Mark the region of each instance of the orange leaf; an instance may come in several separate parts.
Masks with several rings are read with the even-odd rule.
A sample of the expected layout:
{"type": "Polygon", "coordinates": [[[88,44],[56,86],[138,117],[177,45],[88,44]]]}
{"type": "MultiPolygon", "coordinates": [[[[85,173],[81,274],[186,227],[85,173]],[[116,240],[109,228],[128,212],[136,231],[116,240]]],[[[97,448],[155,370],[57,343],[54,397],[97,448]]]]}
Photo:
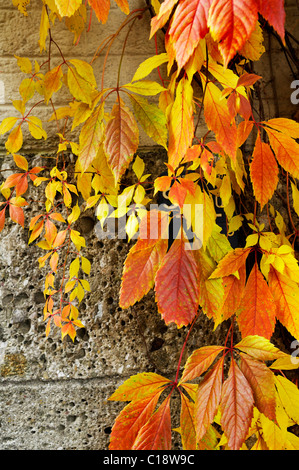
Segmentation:
{"type": "Polygon", "coordinates": [[[163,390],[158,390],[152,395],[150,395],[145,398],[139,400],[135,400],[128,404],[119,414],[113,426],[110,439],[109,450],[130,450],[132,447],[140,429],[147,423],[154,412],[159,398],[163,390]]]}
{"type": "Polygon", "coordinates": [[[161,4],[158,15],[155,16],[151,21],[151,27],[150,38],[152,38],[154,34],[166,24],[170,16],[171,12],[178,1],[179,0],[166,0],[161,4]]]}
{"type": "Polygon", "coordinates": [[[231,317],[237,310],[240,304],[244,289],[246,280],[246,273],[245,264],[238,270],[239,274],[239,278],[233,275],[227,276],[223,278],[223,283],[224,293],[222,309],[221,310],[223,321],[231,317]]]}
{"type": "Polygon", "coordinates": [[[256,199],[260,204],[262,209],[272,197],[277,186],[278,182],[278,175],[279,169],[272,151],[269,145],[261,141],[260,133],[258,134],[253,154],[253,159],[250,166],[250,174],[254,192],[256,199]]]}
{"type": "Polygon", "coordinates": [[[189,357],[185,365],[182,377],[180,383],[188,381],[200,376],[211,366],[215,359],[225,348],[222,346],[207,346],[196,350],[189,357]]]}
{"type": "Polygon", "coordinates": [[[13,156],[14,160],[17,166],[25,171],[28,171],[28,163],[26,158],[20,155],[16,154],[14,155],[13,156]]]}
{"type": "Polygon", "coordinates": [[[240,51],[246,42],[250,37],[255,27],[258,17],[257,5],[255,0],[214,0],[209,11],[208,23],[213,39],[217,41],[226,66],[239,50],[240,51]]]}
{"type": "Polygon", "coordinates": [[[171,381],[158,374],[154,373],[141,373],[136,375],[132,376],[123,383],[109,398],[110,401],[134,401],[142,399],[148,396],[148,395],[152,395],[163,388],[166,385],[171,381]]]}
{"type": "Polygon", "coordinates": [[[182,443],[183,450],[197,450],[196,431],[195,422],[194,401],[189,400],[182,392],[181,394],[181,401],[180,424],[180,431],[182,443]]]}
{"type": "Polygon", "coordinates": [[[276,405],[274,379],[274,375],[270,369],[262,362],[250,357],[250,356],[240,353],[241,357],[240,368],[251,387],[254,396],[255,404],[259,411],[272,420],[275,421],[276,417],[275,409],[276,405]]]}
{"type": "Polygon", "coordinates": [[[162,316],[166,324],[175,322],[179,328],[188,325],[193,319],[197,313],[199,301],[199,280],[197,264],[192,250],[188,249],[189,245],[187,240],[182,238],[174,240],[168,252],[164,257],[156,276],[155,283],[155,290],[158,309],[162,316]]]}
{"type": "Polygon", "coordinates": [[[208,32],[207,19],[210,6],[213,0],[190,0],[187,2],[180,2],[174,14],[169,33],[176,55],[176,59],[180,70],[186,64],[193,53],[195,48],[198,44],[200,39],[204,38],[208,32]]]}
{"type": "Polygon", "coordinates": [[[196,430],[197,440],[200,440],[205,434],[209,426],[213,421],[215,416],[221,399],[222,382],[224,358],[221,357],[211,371],[207,374],[199,385],[196,397],[195,408],[196,430]]]}
{"type": "Polygon", "coordinates": [[[237,145],[237,127],[235,121],[232,121],[227,106],[226,101],[222,98],[220,89],[212,82],[207,82],[204,100],[204,112],[206,123],[209,129],[214,132],[218,143],[222,146],[224,150],[234,161],[236,157],[237,145]]]}
{"type": "Polygon", "coordinates": [[[267,127],[264,127],[267,133],[269,138],[270,144],[279,163],[284,169],[286,171],[296,178],[299,178],[299,144],[292,138],[285,134],[271,129],[267,127]]]}
{"type": "Polygon", "coordinates": [[[244,290],[243,295],[237,315],[237,319],[240,330],[243,337],[250,335],[259,335],[269,339],[274,331],[275,323],[275,315],[276,313],[274,300],[268,285],[259,269],[258,265],[256,262],[251,271],[244,290]]]}
{"type": "Polygon", "coordinates": [[[124,103],[120,98],[112,109],[111,116],[106,128],[106,135],[104,145],[107,156],[108,163],[115,177],[117,183],[129,165],[138,147],[139,139],[139,131],[138,126],[132,113],[128,107],[124,103]]]}
{"type": "Polygon", "coordinates": [[[99,22],[106,23],[106,22],[108,18],[110,7],[110,0],[104,0],[98,1],[100,0],[88,0],[89,3],[92,8],[95,12],[97,18],[99,22]]]}
{"type": "Polygon", "coordinates": [[[9,208],[9,212],[11,219],[15,222],[19,224],[24,228],[24,213],[22,208],[14,205],[10,203],[9,208]]]}
{"type": "Polygon", "coordinates": [[[13,129],[8,138],[5,144],[5,146],[8,152],[13,154],[19,151],[23,144],[23,135],[21,127],[21,123],[15,128],[13,129]]]}
{"type": "Polygon", "coordinates": [[[246,379],[233,358],[231,358],[230,368],[228,374],[228,378],[224,381],[220,406],[221,412],[221,426],[228,440],[228,445],[231,450],[239,450],[246,439],[253,415],[253,407],[254,399],[252,390],[246,379]]]}
{"type": "Polygon", "coordinates": [[[250,246],[249,248],[237,248],[226,255],[219,263],[217,267],[210,277],[212,279],[219,277],[225,277],[235,273],[237,271],[243,266],[245,265],[248,256],[251,250],[250,246]]]}
{"type": "Polygon", "coordinates": [[[5,222],[5,209],[7,208],[5,208],[1,210],[0,213],[0,233],[3,230],[5,222]]]}
{"type": "Polygon", "coordinates": [[[276,306],[276,317],[287,329],[295,338],[299,338],[299,287],[297,283],[281,273],[271,266],[270,268],[268,280],[270,290],[274,298],[276,306]]]}
{"type": "Polygon", "coordinates": [[[126,0],[115,0],[120,9],[126,14],[129,14],[130,11],[128,1],[126,0]]]}
{"type": "Polygon", "coordinates": [[[141,428],[139,432],[132,448],[134,450],[171,450],[171,424],[170,405],[169,403],[170,399],[169,395],[163,402],[155,413],[151,417],[145,425],[141,428]]]}
{"type": "Polygon", "coordinates": [[[141,250],[131,249],[125,261],[120,292],[120,298],[119,303],[121,308],[125,309],[139,301],[144,297],[154,285],[155,275],[167,250],[168,242],[167,240],[158,240],[157,242],[141,250]]]}

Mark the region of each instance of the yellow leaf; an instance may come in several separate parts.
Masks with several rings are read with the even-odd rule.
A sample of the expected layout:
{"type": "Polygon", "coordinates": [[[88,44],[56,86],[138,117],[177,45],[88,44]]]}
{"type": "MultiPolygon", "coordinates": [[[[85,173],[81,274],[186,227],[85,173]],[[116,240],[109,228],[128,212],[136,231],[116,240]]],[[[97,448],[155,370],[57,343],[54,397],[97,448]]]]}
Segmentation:
{"type": "Polygon", "coordinates": [[[44,78],[44,90],[45,98],[47,105],[54,92],[55,93],[61,88],[62,84],[61,80],[63,76],[63,72],[61,67],[60,65],[47,72],[44,78]]]}
{"type": "Polygon", "coordinates": [[[18,120],[20,118],[14,117],[6,117],[8,118],[4,118],[0,126],[0,135],[4,134],[12,129],[18,120]]]}
{"type": "Polygon", "coordinates": [[[91,106],[92,104],[92,92],[94,91],[94,87],[78,73],[76,69],[69,66],[67,74],[67,81],[70,92],[73,96],[76,99],[91,106]]]}
{"type": "Polygon", "coordinates": [[[91,265],[90,261],[86,258],[82,256],[81,259],[81,264],[83,272],[88,275],[90,274],[91,266],[91,265]]]}
{"type": "Polygon", "coordinates": [[[29,170],[28,169],[28,163],[25,157],[24,157],[20,155],[15,154],[13,157],[15,162],[17,166],[25,171],[29,170]]]}
{"type": "Polygon", "coordinates": [[[133,164],[132,167],[133,170],[138,179],[139,181],[144,171],[145,165],[143,160],[137,155],[133,164]]]}
{"type": "Polygon", "coordinates": [[[24,16],[28,16],[28,15],[26,8],[28,4],[29,6],[30,0],[12,0],[13,5],[17,7],[18,9],[24,16]]]}
{"type": "Polygon", "coordinates": [[[167,53],[163,53],[156,55],[147,59],[141,63],[136,71],[132,80],[132,82],[134,82],[142,79],[149,75],[152,71],[161,65],[167,62],[168,62],[168,57],[167,53]]]}
{"type": "Polygon", "coordinates": [[[35,83],[32,78],[25,78],[21,83],[19,87],[19,91],[22,97],[25,102],[29,101],[33,96],[35,92],[35,83]]]}
{"type": "Polygon", "coordinates": [[[38,44],[39,42],[40,49],[40,53],[42,53],[42,51],[46,49],[45,45],[50,25],[49,23],[49,19],[45,5],[43,5],[41,16],[40,27],[40,34],[38,44]]]}
{"type": "Polygon", "coordinates": [[[72,210],[71,214],[68,217],[68,222],[70,225],[76,221],[79,217],[81,212],[79,207],[77,203],[72,209],[72,210]]]}
{"type": "Polygon", "coordinates": [[[47,134],[45,130],[44,130],[42,126],[42,122],[40,118],[33,116],[29,116],[27,119],[29,131],[34,138],[40,140],[38,139],[44,138],[45,141],[47,138],[47,134]]]}
{"type": "Polygon", "coordinates": [[[13,154],[18,152],[22,146],[23,144],[23,136],[22,131],[20,123],[10,134],[5,144],[5,146],[8,152],[13,154]]]}
{"type": "Polygon", "coordinates": [[[265,47],[263,45],[263,32],[260,26],[259,22],[257,22],[255,29],[248,40],[247,40],[245,44],[240,52],[240,55],[252,61],[258,61],[265,51],[265,47]]]}
{"type": "Polygon", "coordinates": [[[80,261],[78,257],[71,262],[69,270],[70,278],[71,279],[75,277],[77,277],[80,267],[80,261]]]}
{"type": "Polygon", "coordinates": [[[293,420],[297,424],[299,424],[299,391],[297,386],[285,377],[281,376],[275,376],[275,384],[278,391],[278,394],[289,418],[293,420]]]}
{"type": "Polygon", "coordinates": [[[122,86],[125,88],[135,93],[147,96],[153,96],[163,91],[166,91],[166,89],[156,82],[148,80],[142,80],[135,83],[130,83],[122,86]]]}
{"type": "Polygon", "coordinates": [[[84,237],[80,236],[80,234],[79,232],[75,230],[71,230],[70,233],[71,239],[75,246],[78,251],[80,251],[82,247],[86,247],[86,243],[84,237]]]}
{"type": "Polygon", "coordinates": [[[76,70],[80,76],[86,80],[92,87],[96,88],[97,85],[96,80],[94,74],[93,67],[88,63],[82,60],[76,59],[72,59],[68,61],[76,68],[76,70]]]}
{"type": "Polygon", "coordinates": [[[56,5],[58,9],[59,13],[62,17],[66,16],[68,17],[72,16],[75,12],[80,6],[82,2],[82,0],[55,0],[56,5]]]}
{"type": "Polygon", "coordinates": [[[293,207],[297,215],[299,216],[299,191],[295,185],[291,182],[292,191],[293,203],[293,207]]]}
{"type": "Polygon", "coordinates": [[[31,73],[32,69],[32,64],[30,59],[29,58],[21,57],[20,57],[16,55],[13,56],[17,59],[17,63],[23,73],[31,73]]]}

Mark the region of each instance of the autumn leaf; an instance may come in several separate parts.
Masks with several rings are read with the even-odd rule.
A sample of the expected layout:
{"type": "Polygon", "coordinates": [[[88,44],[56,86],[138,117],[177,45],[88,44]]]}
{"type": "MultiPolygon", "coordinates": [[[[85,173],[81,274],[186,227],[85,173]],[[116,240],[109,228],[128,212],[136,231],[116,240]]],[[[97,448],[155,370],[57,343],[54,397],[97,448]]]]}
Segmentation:
{"type": "Polygon", "coordinates": [[[268,279],[269,287],[275,301],[276,313],[276,317],[288,330],[295,338],[299,338],[299,288],[298,283],[281,273],[271,266],[268,279]]]}
{"type": "Polygon", "coordinates": [[[152,394],[151,394],[144,398],[130,402],[120,413],[117,417],[111,431],[109,447],[110,450],[130,450],[134,444],[139,431],[143,426],[147,424],[154,412],[159,398],[163,390],[159,390],[152,394]]]}
{"type": "Polygon", "coordinates": [[[232,0],[228,2],[225,0],[214,0],[209,11],[208,23],[213,39],[217,41],[226,67],[235,54],[242,49],[247,39],[249,39],[255,27],[258,17],[257,5],[255,0],[246,1],[244,0],[232,0]]]}
{"type": "Polygon", "coordinates": [[[267,133],[269,138],[270,144],[277,159],[279,163],[284,169],[286,171],[296,178],[299,178],[299,145],[296,140],[292,138],[288,135],[282,132],[279,132],[268,127],[264,127],[267,133]]]}
{"type": "Polygon", "coordinates": [[[104,115],[104,105],[99,105],[92,113],[85,123],[81,130],[79,138],[79,160],[82,173],[85,172],[95,159],[98,153],[99,148],[102,141],[104,137],[103,134],[103,125],[102,123],[104,115]]]}
{"type": "Polygon", "coordinates": [[[253,154],[253,159],[250,166],[250,174],[256,199],[260,204],[262,209],[272,197],[277,186],[278,182],[278,166],[272,151],[269,145],[261,141],[260,132],[257,137],[253,154]]]}
{"type": "Polygon", "coordinates": [[[207,21],[209,9],[212,3],[212,0],[190,0],[187,5],[186,2],[180,2],[173,17],[169,33],[173,47],[176,53],[176,58],[179,70],[184,67],[193,53],[201,38],[204,38],[208,31],[207,21]]]}
{"type": "Polygon", "coordinates": [[[115,177],[117,183],[131,162],[139,144],[139,130],[134,117],[129,108],[125,105],[123,101],[119,98],[113,108],[111,114],[111,119],[106,126],[104,146],[107,157],[108,163],[115,177]]]}
{"type": "Polygon", "coordinates": [[[271,337],[275,326],[275,318],[276,312],[274,300],[271,292],[267,283],[259,269],[258,265],[256,262],[251,271],[244,290],[242,299],[237,314],[237,319],[240,330],[243,337],[250,335],[258,335],[263,336],[268,339],[271,337]]]}
{"type": "Polygon", "coordinates": [[[170,397],[168,396],[159,407],[157,411],[153,414],[146,424],[141,428],[133,445],[132,450],[171,450],[171,425],[170,402],[170,397]]]}
{"type": "Polygon", "coordinates": [[[285,32],[284,27],[285,19],[284,0],[269,0],[266,2],[262,0],[258,0],[258,8],[260,13],[278,33],[283,41],[284,41],[285,32]]]}
{"type": "Polygon", "coordinates": [[[182,78],[177,87],[175,100],[170,111],[169,120],[169,132],[168,155],[168,163],[175,169],[184,157],[189,147],[191,146],[194,135],[193,108],[192,98],[193,100],[193,90],[190,83],[187,79],[182,78]]]}
{"type": "Polygon", "coordinates": [[[246,439],[253,415],[253,408],[254,400],[253,393],[249,384],[244,375],[233,358],[232,357],[227,379],[224,381],[220,405],[221,415],[221,426],[228,440],[228,445],[231,450],[239,450],[246,439]]]}
{"type": "Polygon", "coordinates": [[[167,53],[163,52],[165,53],[158,54],[148,58],[141,63],[138,67],[133,77],[132,82],[134,82],[142,79],[148,76],[152,71],[168,61],[168,57],[167,53]]]}
{"type": "Polygon", "coordinates": [[[245,265],[248,256],[252,248],[237,248],[234,250],[229,252],[219,263],[217,267],[210,277],[212,279],[219,277],[225,277],[235,273],[243,266],[245,265]]]}
{"type": "Polygon", "coordinates": [[[134,401],[142,399],[150,395],[152,395],[163,388],[166,385],[171,381],[158,374],[154,373],[147,373],[145,372],[132,376],[123,383],[118,388],[109,398],[110,401],[134,401]]]}
{"type": "Polygon", "coordinates": [[[130,251],[125,261],[120,292],[120,298],[119,303],[121,308],[125,309],[139,301],[145,296],[154,285],[155,276],[166,253],[168,244],[168,240],[158,240],[156,243],[142,249],[135,248],[135,246],[130,251]]]}
{"type": "MultiPolygon", "coordinates": [[[[232,121],[225,100],[222,98],[220,89],[212,82],[208,82],[206,85],[206,90],[204,98],[204,110],[205,120],[208,128],[214,132],[217,140],[227,154],[234,160],[236,159],[237,144],[237,127],[235,121],[232,121]]],[[[203,85],[205,88],[205,82],[203,79],[203,85]]]]}
{"type": "Polygon", "coordinates": [[[174,240],[168,252],[164,257],[155,278],[155,291],[158,310],[167,325],[173,321],[179,327],[189,324],[195,316],[197,312],[199,299],[198,273],[197,264],[192,251],[188,249],[188,241],[182,237],[182,238],[174,240]]]}
{"type": "Polygon", "coordinates": [[[206,346],[196,350],[189,356],[185,365],[184,369],[180,383],[188,381],[200,376],[211,366],[215,359],[225,348],[222,346],[206,346]]]}
{"type": "Polygon", "coordinates": [[[159,12],[151,21],[151,27],[150,38],[152,38],[156,32],[164,26],[167,22],[174,7],[178,1],[179,0],[165,0],[161,5],[159,11],[159,12]]]}
{"type": "Polygon", "coordinates": [[[222,391],[223,373],[224,357],[221,357],[211,371],[207,373],[202,381],[200,382],[196,396],[195,407],[196,434],[198,440],[202,439],[206,432],[209,426],[213,421],[220,403],[222,391]]]}
{"type": "Polygon", "coordinates": [[[245,354],[240,353],[241,359],[240,368],[250,385],[254,395],[255,405],[259,410],[262,413],[274,422],[276,418],[276,401],[275,394],[274,375],[272,371],[262,362],[255,359],[245,354]]]}
{"type": "Polygon", "coordinates": [[[73,15],[75,12],[80,6],[82,2],[82,0],[55,0],[56,5],[58,9],[60,16],[65,16],[69,17],[73,15]]]}
{"type": "Polygon", "coordinates": [[[142,126],[147,135],[155,141],[158,145],[162,145],[167,150],[167,138],[168,136],[166,124],[166,118],[164,114],[160,108],[143,97],[136,96],[130,95],[130,99],[136,117],[142,126]]]}

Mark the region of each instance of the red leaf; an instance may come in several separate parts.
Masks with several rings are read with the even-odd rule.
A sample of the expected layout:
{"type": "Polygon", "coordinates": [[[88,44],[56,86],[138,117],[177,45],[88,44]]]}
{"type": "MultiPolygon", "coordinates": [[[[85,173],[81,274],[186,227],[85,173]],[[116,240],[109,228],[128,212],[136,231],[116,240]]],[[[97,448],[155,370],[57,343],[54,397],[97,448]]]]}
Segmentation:
{"type": "Polygon", "coordinates": [[[221,426],[228,440],[228,445],[231,450],[239,450],[246,439],[253,415],[253,404],[254,402],[253,393],[249,384],[233,358],[232,357],[228,376],[223,385],[220,407],[221,411],[221,426]]]}
{"type": "Polygon", "coordinates": [[[212,2],[212,0],[190,0],[187,2],[180,2],[175,12],[169,33],[176,54],[176,58],[180,70],[184,66],[192,55],[200,39],[204,38],[208,31],[207,21],[209,9],[212,2]]]}
{"type": "Polygon", "coordinates": [[[264,18],[269,22],[269,24],[273,26],[281,37],[284,41],[285,32],[284,28],[285,20],[284,0],[268,0],[266,1],[262,0],[258,0],[258,7],[259,11],[264,18]]]}
{"type": "Polygon", "coordinates": [[[255,28],[258,17],[258,14],[256,0],[214,0],[210,8],[208,22],[213,39],[217,41],[226,66],[239,50],[240,51],[246,42],[250,37],[255,28]]]}
{"type": "Polygon", "coordinates": [[[5,209],[7,208],[5,208],[1,210],[0,213],[0,233],[3,230],[5,222],[5,209]]]}
{"type": "Polygon", "coordinates": [[[200,440],[205,434],[209,426],[213,421],[220,402],[222,389],[222,381],[224,358],[222,357],[216,364],[212,370],[206,375],[204,379],[199,385],[195,405],[196,432],[197,436],[197,440],[200,440]]]}
{"type": "Polygon", "coordinates": [[[170,399],[169,395],[160,406],[157,411],[153,414],[146,424],[141,428],[139,432],[132,448],[134,450],[171,450],[171,422],[170,407],[169,403],[170,399]]]}
{"type": "Polygon", "coordinates": [[[106,136],[104,145],[107,156],[108,163],[115,177],[117,183],[129,165],[137,149],[139,141],[139,131],[138,126],[132,113],[128,107],[124,105],[123,101],[119,99],[112,109],[111,116],[106,128],[106,136]]]}
{"type": "Polygon", "coordinates": [[[187,240],[181,238],[174,241],[164,258],[156,276],[155,283],[156,300],[158,306],[158,310],[161,314],[166,324],[175,322],[179,328],[188,325],[196,315],[198,309],[199,297],[199,284],[197,264],[192,250],[187,249],[189,245],[187,240]]]}

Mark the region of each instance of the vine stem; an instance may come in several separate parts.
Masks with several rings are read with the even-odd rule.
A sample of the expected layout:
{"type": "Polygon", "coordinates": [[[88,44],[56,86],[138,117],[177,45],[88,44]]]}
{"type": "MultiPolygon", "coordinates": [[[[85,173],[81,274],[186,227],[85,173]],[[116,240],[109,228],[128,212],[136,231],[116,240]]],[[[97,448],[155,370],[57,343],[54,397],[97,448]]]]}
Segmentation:
{"type": "Polygon", "coordinates": [[[178,378],[180,370],[180,368],[184,352],[185,349],[190,335],[196,321],[199,315],[202,311],[201,309],[200,311],[198,311],[192,322],[187,335],[184,342],[180,355],[178,363],[174,384],[175,388],[178,382],[178,378]]]}

